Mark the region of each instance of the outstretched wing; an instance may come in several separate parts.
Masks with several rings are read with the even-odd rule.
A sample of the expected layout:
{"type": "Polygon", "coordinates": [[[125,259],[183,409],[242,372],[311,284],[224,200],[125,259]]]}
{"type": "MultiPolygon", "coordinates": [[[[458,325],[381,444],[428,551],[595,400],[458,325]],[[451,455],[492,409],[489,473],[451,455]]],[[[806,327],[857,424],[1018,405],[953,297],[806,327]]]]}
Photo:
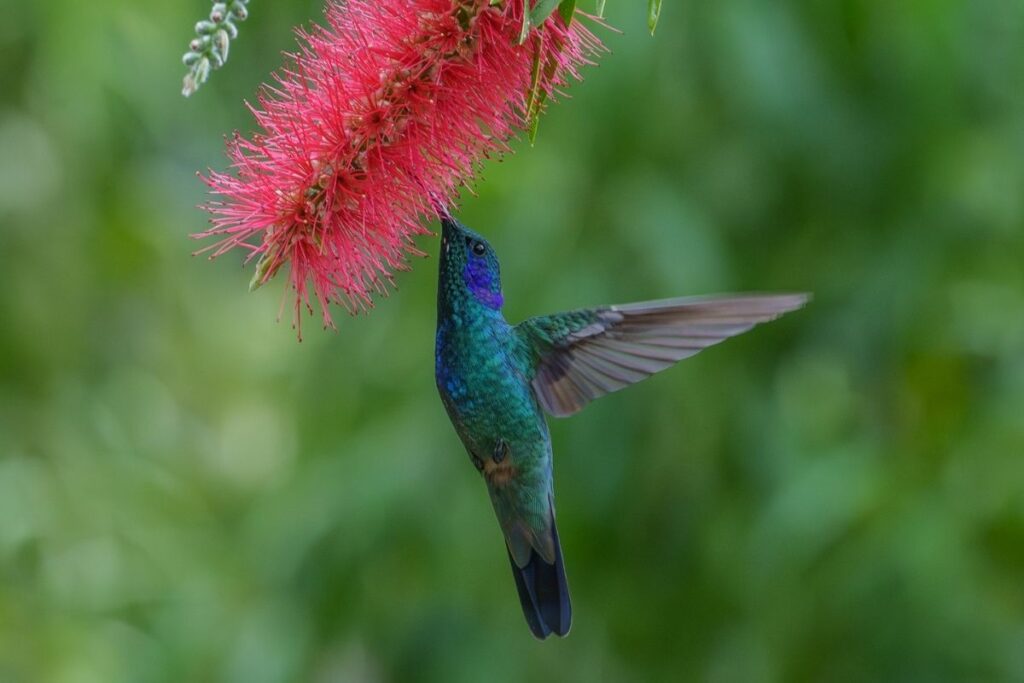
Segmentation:
{"type": "Polygon", "coordinates": [[[532,352],[535,368],[532,385],[539,402],[548,413],[560,417],[574,414],[592,400],[637,382],[701,350],[803,306],[810,299],[808,294],[781,294],[777,295],[749,295],[670,299],[580,310],[529,319],[516,326],[516,332],[532,352]]]}

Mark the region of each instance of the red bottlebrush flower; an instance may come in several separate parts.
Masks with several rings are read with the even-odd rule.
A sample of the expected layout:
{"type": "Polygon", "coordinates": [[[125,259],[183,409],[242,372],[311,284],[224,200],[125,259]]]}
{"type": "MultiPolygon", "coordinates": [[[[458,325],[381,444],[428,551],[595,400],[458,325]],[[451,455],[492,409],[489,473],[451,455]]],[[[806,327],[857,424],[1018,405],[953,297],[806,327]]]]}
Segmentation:
{"type": "Polygon", "coordinates": [[[412,237],[428,233],[419,220],[445,209],[487,156],[508,151],[507,140],[526,127],[546,98],[559,92],[603,46],[578,20],[569,24],[555,11],[520,44],[524,0],[510,0],[492,5],[490,0],[328,0],[327,26],[300,33],[301,49],[259,94],[259,107],[250,107],[262,131],[248,139],[236,135],[226,146],[234,173],[211,172],[204,179],[218,198],[207,205],[213,227],[195,237],[218,237],[220,241],[207,248],[213,258],[238,246],[259,262],[252,286],[263,284],[287,263],[295,296],[295,325],[299,324],[303,305],[312,313],[311,294],[320,305],[325,326],[333,326],[328,307],[333,300],[353,313],[372,306],[371,292],[387,293],[394,271],[405,268],[407,254],[419,254],[412,237]]]}

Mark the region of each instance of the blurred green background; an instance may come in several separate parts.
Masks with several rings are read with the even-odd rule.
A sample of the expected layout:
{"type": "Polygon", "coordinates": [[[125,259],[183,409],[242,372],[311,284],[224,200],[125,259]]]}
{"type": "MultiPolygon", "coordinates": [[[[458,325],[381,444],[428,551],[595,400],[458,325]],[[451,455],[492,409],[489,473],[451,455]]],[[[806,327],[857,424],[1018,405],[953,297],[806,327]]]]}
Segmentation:
{"type": "Polygon", "coordinates": [[[0,682],[11,683],[378,681],[1023,681],[1024,664],[1024,5],[1013,0],[666,1],[656,39],[646,35],[644,4],[611,0],[607,13],[623,35],[600,32],[614,52],[543,119],[537,144],[489,166],[461,217],[490,237],[502,258],[509,319],[585,305],[719,291],[810,290],[814,304],[553,424],[561,532],[575,605],[574,630],[566,640],[537,643],[525,626],[487,496],[436,399],[432,363],[436,258],[416,261],[395,294],[365,318],[340,317],[339,333],[322,332],[311,318],[301,345],[287,322],[275,323],[282,281],[250,294],[236,255],[211,263],[189,255],[205,219],[196,168],[224,168],[223,134],[253,128],[243,104],[294,45],[292,26],[320,17],[320,2],[254,3],[227,65],[190,101],[180,97],[181,54],[208,2],[6,2],[0,27],[0,682]]]}

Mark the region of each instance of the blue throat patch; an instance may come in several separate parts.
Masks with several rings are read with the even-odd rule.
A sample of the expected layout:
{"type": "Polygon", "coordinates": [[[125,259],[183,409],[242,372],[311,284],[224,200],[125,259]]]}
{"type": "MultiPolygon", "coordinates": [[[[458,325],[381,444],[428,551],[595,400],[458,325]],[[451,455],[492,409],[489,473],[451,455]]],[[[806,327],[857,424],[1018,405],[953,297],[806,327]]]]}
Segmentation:
{"type": "Polygon", "coordinates": [[[470,258],[467,262],[463,272],[463,277],[467,287],[477,300],[485,306],[498,311],[503,305],[503,296],[495,281],[494,274],[483,259],[470,258]]]}

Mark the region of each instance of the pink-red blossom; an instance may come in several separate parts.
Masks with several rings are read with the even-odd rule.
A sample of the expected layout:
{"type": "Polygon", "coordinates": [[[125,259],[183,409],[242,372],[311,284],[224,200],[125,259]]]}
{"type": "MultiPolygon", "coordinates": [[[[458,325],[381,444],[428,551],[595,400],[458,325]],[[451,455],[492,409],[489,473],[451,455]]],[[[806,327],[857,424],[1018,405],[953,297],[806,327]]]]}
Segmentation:
{"type": "Polygon", "coordinates": [[[333,325],[328,306],[333,301],[353,312],[372,306],[373,291],[385,295],[409,254],[419,254],[412,237],[429,232],[421,221],[445,210],[487,157],[507,152],[509,139],[527,126],[536,104],[560,92],[602,47],[595,36],[577,20],[568,25],[557,11],[519,43],[524,0],[509,0],[493,6],[489,0],[329,0],[326,26],[300,32],[300,49],[260,92],[257,106],[250,106],[261,131],[248,138],[236,134],[227,144],[231,172],[211,172],[204,178],[215,197],[207,206],[213,226],[196,237],[219,239],[207,249],[213,258],[238,247],[259,263],[252,284],[262,285],[286,265],[295,298],[295,324],[316,298],[326,326],[333,325]]]}

